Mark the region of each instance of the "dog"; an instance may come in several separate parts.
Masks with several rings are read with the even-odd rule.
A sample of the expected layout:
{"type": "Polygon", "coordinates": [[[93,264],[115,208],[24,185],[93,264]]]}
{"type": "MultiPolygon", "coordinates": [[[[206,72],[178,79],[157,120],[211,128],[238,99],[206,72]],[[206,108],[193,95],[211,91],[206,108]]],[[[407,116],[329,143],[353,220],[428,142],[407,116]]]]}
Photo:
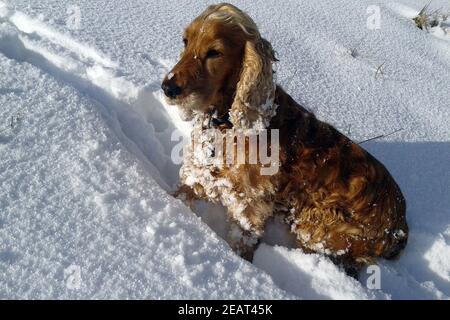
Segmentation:
{"type": "Polygon", "coordinates": [[[391,259],[397,256],[406,245],[408,237],[408,228],[405,215],[406,205],[401,190],[385,167],[360,146],[328,124],[318,120],[313,114],[297,103],[279,86],[274,83],[273,62],[277,61],[272,45],[261,36],[255,23],[247,14],[231,4],[223,3],[210,6],[186,28],[183,36],[184,48],[179,61],[163,80],[162,87],[168,104],[177,105],[184,120],[194,120],[193,143],[188,145],[183,156],[184,161],[180,171],[180,186],[176,195],[190,203],[198,198],[226,206],[232,226],[229,240],[236,253],[251,261],[268,219],[276,214],[282,214],[300,248],[309,253],[324,253],[350,273],[356,272],[366,264],[373,263],[379,257],[391,259]],[[205,163],[199,160],[195,145],[204,145],[207,139],[205,132],[212,128],[223,132],[227,130],[278,130],[279,148],[279,163],[275,174],[263,175],[260,169],[265,166],[259,162],[241,164],[205,163]]]}

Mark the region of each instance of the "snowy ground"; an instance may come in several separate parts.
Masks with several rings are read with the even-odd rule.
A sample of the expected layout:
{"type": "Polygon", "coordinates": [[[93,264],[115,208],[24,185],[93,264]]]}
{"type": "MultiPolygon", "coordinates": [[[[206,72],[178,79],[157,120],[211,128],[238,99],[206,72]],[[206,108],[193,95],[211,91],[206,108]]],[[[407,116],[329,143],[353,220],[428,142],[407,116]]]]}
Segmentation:
{"type": "MultiPolygon", "coordinates": [[[[179,2],[158,1],[58,0],[0,0],[0,298],[206,298],[407,299],[448,299],[450,295],[450,21],[427,32],[416,28],[411,19],[429,0],[373,1],[232,1],[253,16],[265,37],[272,42],[281,61],[276,66],[278,80],[296,100],[357,141],[401,129],[398,133],[363,145],[385,164],[399,183],[407,199],[410,241],[399,261],[381,261],[381,290],[371,290],[366,287],[367,272],[362,272],[360,282],[348,277],[323,256],[303,254],[280,241],[280,230],[271,225],[267,237],[256,253],[253,266],[236,256],[221,237],[226,228],[221,210],[200,204],[196,215],[168,194],[177,181],[178,167],[169,159],[173,145],[170,138],[175,127],[187,133],[189,125],[179,120],[175,109],[164,104],[159,89],[161,78],[177,60],[181,48],[181,29],[211,2],[194,0],[179,2]],[[376,4],[381,8],[381,29],[367,29],[367,6],[376,4]],[[73,24],[74,4],[81,12],[80,29],[73,24]]],[[[449,7],[448,1],[433,1],[432,8],[449,7]]]]}

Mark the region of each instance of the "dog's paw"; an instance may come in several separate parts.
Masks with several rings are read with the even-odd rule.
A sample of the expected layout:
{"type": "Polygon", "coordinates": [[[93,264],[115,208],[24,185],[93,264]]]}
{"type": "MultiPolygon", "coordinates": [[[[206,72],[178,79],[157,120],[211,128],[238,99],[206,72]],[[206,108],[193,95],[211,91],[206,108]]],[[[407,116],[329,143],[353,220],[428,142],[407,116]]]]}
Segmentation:
{"type": "Polygon", "coordinates": [[[254,253],[259,243],[259,237],[251,232],[242,229],[237,225],[232,223],[228,236],[228,241],[230,245],[234,252],[246,260],[252,263],[254,253]]]}
{"type": "Polygon", "coordinates": [[[192,209],[194,209],[194,201],[198,199],[194,191],[191,187],[185,185],[181,185],[173,192],[170,194],[175,198],[176,198],[182,201],[187,206],[192,209]]]}

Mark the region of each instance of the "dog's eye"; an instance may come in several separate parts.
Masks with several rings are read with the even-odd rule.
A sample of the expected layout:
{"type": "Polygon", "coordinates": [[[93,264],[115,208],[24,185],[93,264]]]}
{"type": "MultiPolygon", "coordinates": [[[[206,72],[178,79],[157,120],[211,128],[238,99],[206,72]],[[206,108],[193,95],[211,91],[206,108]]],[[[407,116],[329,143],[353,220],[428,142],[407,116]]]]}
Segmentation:
{"type": "Polygon", "coordinates": [[[208,51],[206,57],[209,58],[213,58],[218,57],[222,55],[223,54],[219,52],[219,51],[212,49],[208,51]]]}
{"type": "Polygon", "coordinates": [[[185,47],[187,46],[188,42],[189,41],[185,38],[183,38],[183,42],[185,47]]]}

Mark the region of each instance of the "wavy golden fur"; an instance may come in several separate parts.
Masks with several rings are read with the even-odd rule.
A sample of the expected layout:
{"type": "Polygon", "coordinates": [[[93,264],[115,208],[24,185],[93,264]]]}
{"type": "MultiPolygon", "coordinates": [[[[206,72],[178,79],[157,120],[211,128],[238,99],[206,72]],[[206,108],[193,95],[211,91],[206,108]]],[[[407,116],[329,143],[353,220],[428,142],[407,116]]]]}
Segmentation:
{"type": "Polygon", "coordinates": [[[187,119],[195,118],[195,129],[203,132],[214,119],[218,129],[280,129],[280,169],[274,176],[260,175],[260,165],[204,165],[197,160],[194,147],[187,148],[180,174],[181,186],[177,194],[188,199],[203,199],[220,203],[226,206],[234,226],[230,234],[234,249],[249,260],[263,232],[267,219],[275,214],[282,214],[296,238],[299,246],[308,252],[322,252],[349,269],[373,261],[375,257],[393,258],[405,247],[408,235],[405,213],[405,201],[399,188],[385,167],[366,151],[329,125],[320,121],[311,113],[298,104],[279,86],[274,83],[272,65],[276,60],[271,44],[262,38],[254,21],[246,14],[234,6],[226,3],[210,6],[186,28],[184,35],[185,48],[178,63],[164,80],[162,87],[170,104],[178,105],[187,119]]]}

